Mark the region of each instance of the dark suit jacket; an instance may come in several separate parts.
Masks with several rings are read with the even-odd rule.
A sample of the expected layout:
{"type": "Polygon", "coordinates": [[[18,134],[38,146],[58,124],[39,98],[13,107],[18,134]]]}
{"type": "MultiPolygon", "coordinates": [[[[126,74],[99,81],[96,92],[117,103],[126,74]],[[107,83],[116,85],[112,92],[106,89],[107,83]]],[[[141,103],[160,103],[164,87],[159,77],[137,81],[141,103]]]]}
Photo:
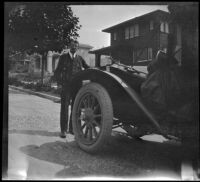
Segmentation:
{"type": "Polygon", "coordinates": [[[70,53],[66,53],[60,56],[58,64],[56,70],[54,72],[54,76],[58,83],[62,85],[67,82],[70,82],[74,74],[82,70],[82,68],[86,68],[85,69],[89,68],[89,67],[81,56],[77,55],[76,56],[73,60],[71,58],[69,54],[70,53]]]}

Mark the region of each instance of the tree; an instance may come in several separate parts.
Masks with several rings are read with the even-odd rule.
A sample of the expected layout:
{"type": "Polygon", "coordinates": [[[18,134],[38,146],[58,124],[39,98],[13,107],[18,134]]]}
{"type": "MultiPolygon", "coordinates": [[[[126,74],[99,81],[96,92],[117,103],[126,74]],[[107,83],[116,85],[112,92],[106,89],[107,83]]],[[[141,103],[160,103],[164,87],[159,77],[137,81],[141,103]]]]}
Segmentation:
{"type": "Polygon", "coordinates": [[[182,68],[191,75],[198,77],[198,72],[199,72],[198,68],[199,62],[198,40],[199,35],[198,20],[198,15],[199,9],[198,2],[181,2],[177,3],[173,3],[169,4],[168,9],[170,13],[171,17],[171,19],[174,25],[178,25],[181,30],[181,45],[182,53],[181,52],[182,61],[181,59],[182,68]]]}
{"type": "Polygon", "coordinates": [[[79,21],[79,18],[73,15],[71,8],[68,3],[56,2],[23,2],[19,3],[7,3],[5,9],[7,16],[5,16],[6,26],[5,30],[6,38],[6,43],[7,55],[10,49],[21,52],[25,51],[30,54],[36,52],[42,55],[42,72],[41,74],[43,83],[44,69],[44,62],[46,58],[47,54],[49,50],[54,51],[61,51],[64,47],[64,45],[68,44],[71,38],[75,39],[79,36],[77,32],[80,29],[81,25],[78,25],[79,21]]]}

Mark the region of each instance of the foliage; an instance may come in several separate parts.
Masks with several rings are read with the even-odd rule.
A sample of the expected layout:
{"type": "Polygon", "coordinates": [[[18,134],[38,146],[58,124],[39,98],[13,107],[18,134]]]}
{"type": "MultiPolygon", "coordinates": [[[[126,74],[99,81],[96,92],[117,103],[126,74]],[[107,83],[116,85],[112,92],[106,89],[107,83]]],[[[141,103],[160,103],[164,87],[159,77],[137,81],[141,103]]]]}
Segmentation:
{"type": "Polygon", "coordinates": [[[23,87],[27,89],[34,89],[35,88],[35,84],[33,83],[29,83],[27,84],[23,84],[23,87]]]}
{"type": "Polygon", "coordinates": [[[60,87],[56,88],[54,88],[50,85],[52,85],[52,82],[49,76],[47,76],[44,78],[44,82],[42,84],[41,80],[35,77],[31,77],[27,74],[19,73],[13,73],[9,72],[9,85],[19,86],[23,86],[23,88],[38,91],[51,92],[57,95],[58,94],[59,96],[61,92],[61,88],[60,87]]]}
{"type": "Polygon", "coordinates": [[[21,81],[22,80],[24,80],[27,76],[28,78],[28,73],[18,73],[14,72],[16,73],[9,72],[9,73],[8,77],[11,78],[15,78],[21,81]]]}
{"type": "Polygon", "coordinates": [[[53,93],[59,95],[61,94],[61,87],[60,86],[58,87],[57,88],[52,90],[53,93]]]}
{"type": "Polygon", "coordinates": [[[17,80],[19,79],[15,77],[9,77],[8,82],[9,85],[19,86],[23,86],[22,85],[21,81],[17,80]]]}
{"type": "Polygon", "coordinates": [[[183,25],[184,26],[189,28],[198,26],[198,8],[199,10],[198,6],[198,2],[179,2],[177,3],[171,3],[168,5],[168,9],[171,15],[171,19],[175,22],[183,25]],[[184,17],[183,15],[184,13],[184,17]]]}
{"type": "Polygon", "coordinates": [[[34,89],[37,91],[46,91],[47,92],[52,90],[51,86],[51,82],[50,77],[45,77],[45,78],[43,82],[42,84],[41,80],[37,81],[35,85],[34,84],[34,89]]]}
{"type": "MultiPolygon", "coordinates": [[[[34,52],[43,53],[52,50],[57,51],[61,51],[65,43],[69,42],[70,38],[77,38],[78,36],[77,32],[81,25],[78,25],[79,19],[73,15],[71,8],[68,3],[56,2],[22,2],[21,4],[15,5],[9,13],[8,18],[8,34],[7,34],[10,47],[15,50],[34,52]]],[[[13,5],[11,2],[7,5],[13,5]]]]}
{"type": "Polygon", "coordinates": [[[15,65],[13,69],[13,71],[15,71],[17,73],[24,73],[28,72],[28,64],[24,65],[21,63],[15,63],[15,65]]]}
{"type": "Polygon", "coordinates": [[[9,62],[8,54],[15,54],[18,52],[27,52],[29,55],[35,52],[42,55],[42,72],[41,77],[43,83],[44,71],[44,61],[46,58],[48,50],[61,52],[64,47],[64,45],[68,45],[71,38],[75,39],[79,36],[77,32],[80,28],[79,22],[79,18],[73,15],[71,8],[68,3],[64,2],[6,2],[5,5],[5,19],[4,23],[5,29],[5,61],[9,62]]]}
{"type": "Polygon", "coordinates": [[[34,88],[35,88],[36,91],[45,91],[46,92],[51,91],[51,86],[49,84],[45,83],[42,84],[41,82],[37,82],[34,88]]]}

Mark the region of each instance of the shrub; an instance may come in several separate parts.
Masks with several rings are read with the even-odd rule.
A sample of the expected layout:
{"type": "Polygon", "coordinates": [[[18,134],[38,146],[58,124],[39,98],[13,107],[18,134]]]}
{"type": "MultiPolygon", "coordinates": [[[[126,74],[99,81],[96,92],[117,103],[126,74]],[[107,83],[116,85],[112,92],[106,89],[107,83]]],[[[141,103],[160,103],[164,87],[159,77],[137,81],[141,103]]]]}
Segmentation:
{"type": "Polygon", "coordinates": [[[53,89],[53,93],[60,95],[61,93],[61,87],[57,87],[57,89],[53,89]]]}
{"type": "Polygon", "coordinates": [[[13,84],[17,83],[17,81],[18,81],[16,77],[9,77],[8,81],[9,83],[9,85],[15,85],[13,84]]]}
{"type": "Polygon", "coordinates": [[[20,63],[16,63],[15,67],[15,71],[18,73],[23,73],[28,72],[28,65],[24,65],[20,63]]]}
{"type": "Polygon", "coordinates": [[[35,87],[34,83],[27,83],[29,84],[24,84],[24,86],[23,87],[27,89],[34,89],[35,87]]]}
{"type": "Polygon", "coordinates": [[[39,76],[40,75],[34,75],[30,76],[30,74],[18,73],[10,73],[9,71],[9,85],[22,86],[26,89],[31,89],[37,91],[43,91],[47,92],[51,91],[57,93],[55,94],[60,94],[60,87],[59,89],[55,89],[51,87],[51,76],[49,75],[45,77],[44,76],[43,85],[39,76]]]}
{"type": "MultiPolygon", "coordinates": [[[[41,79],[41,70],[36,70],[33,72],[29,72],[29,78],[34,79],[41,79]]],[[[51,75],[46,71],[44,71],[44,79],[50,77],[51,75]]]]}
{"type": "Polygon", "coordinates": [[[23,77],[25,77],[29,74],[27,73],[19,73],[13,72],[9,72],[9,77],[16,77],[16,78],[21,80],[25,78],[23,77]]]}
{"type": "Polygon", "coordinates": [[[35,90],[37,91],[41,91],[42,89],[42,83],[41,82],[37,82],[35,86],[35,90]]]}
{"type": "Polygon", "coordinates": [[[9,85],[20,86],[22,86],[22,84],[20,80],[19,80],[15,77],[9,77],[8,80],[9,85]]]}
{"type": "Polygon", "coordinates": [[[38,91],[47,91],[45,92],[51,91],[51,84],[48,82],[44,82],[42,85],[41,81],[40,81],[35,84],[37,85],[34,85],[35,90],[38,91]]]}
{"type": "Polygon", "coordinates": [[[36,72],[30,72],[29,74],[29,78],[32,79],[40,79],[41,77],[41,71],[36,71],[38,72],[34,71],[36,72]]]}

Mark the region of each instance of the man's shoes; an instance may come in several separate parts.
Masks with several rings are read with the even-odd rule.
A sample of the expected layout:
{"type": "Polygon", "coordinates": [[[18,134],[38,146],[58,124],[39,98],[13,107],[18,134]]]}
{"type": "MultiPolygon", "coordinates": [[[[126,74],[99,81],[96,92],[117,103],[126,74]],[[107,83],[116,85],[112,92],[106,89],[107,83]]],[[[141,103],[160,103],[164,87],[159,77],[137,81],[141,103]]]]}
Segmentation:
{"type": "Polygon", "coordinates": [[[60,135],[61,138],[66,138],[66,132],[61,132],[60,135]]]}

